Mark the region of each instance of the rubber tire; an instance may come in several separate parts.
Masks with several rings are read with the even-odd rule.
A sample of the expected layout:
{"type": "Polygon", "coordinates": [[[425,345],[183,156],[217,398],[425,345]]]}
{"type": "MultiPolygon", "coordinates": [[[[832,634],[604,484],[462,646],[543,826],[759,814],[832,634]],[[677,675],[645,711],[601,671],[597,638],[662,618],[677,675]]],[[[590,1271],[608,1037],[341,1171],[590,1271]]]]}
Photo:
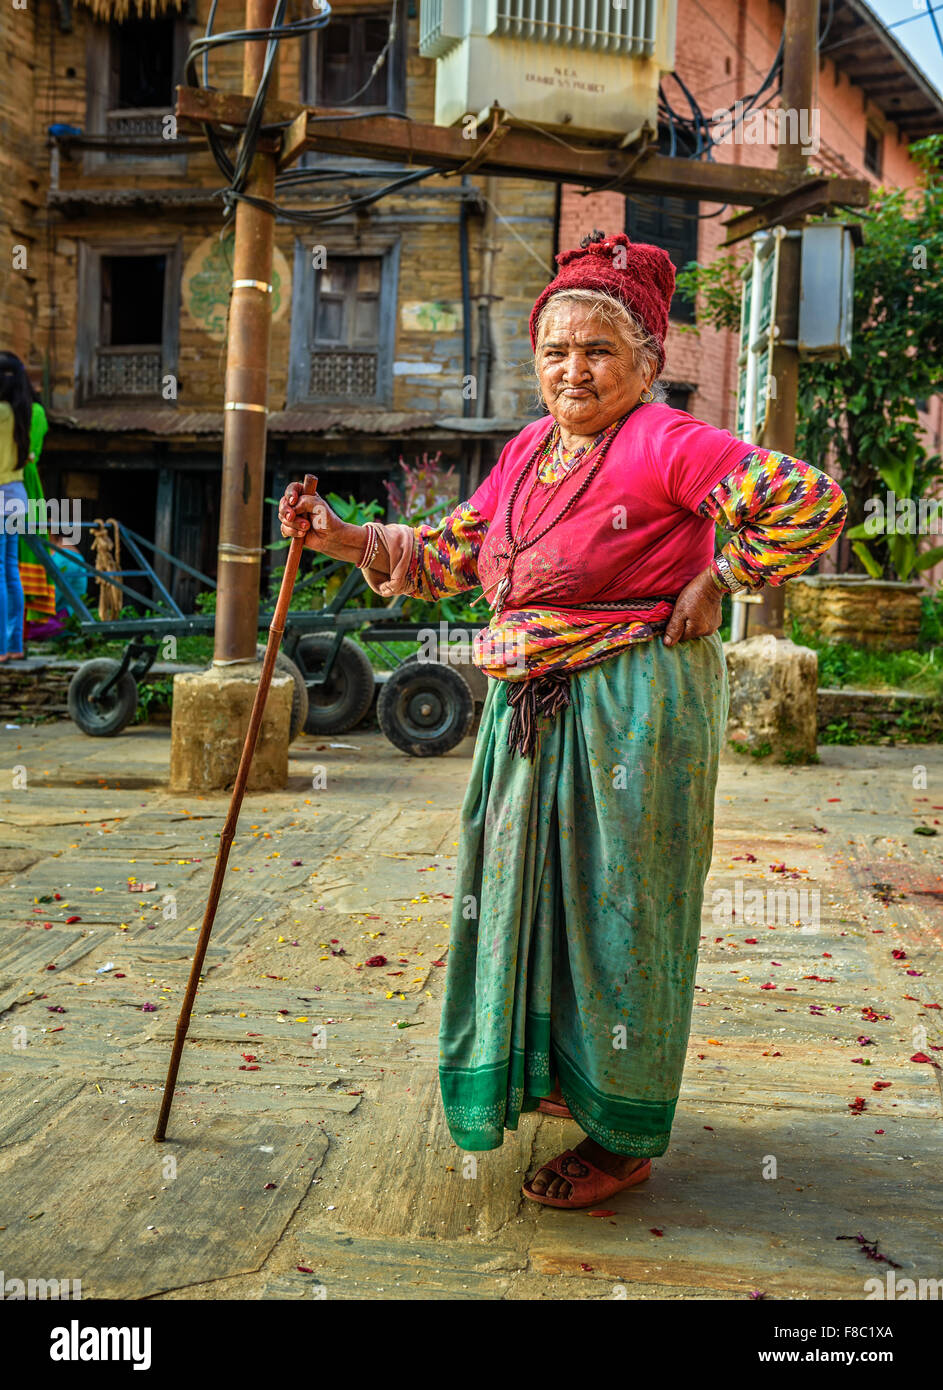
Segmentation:
{"type": "Polygon", "coordinates": [[[82,732],[91,737],[111,737],[120,733],[133,719],[138,704],[138,687],[133,676],[128,671],[106,696],[104,708],[100,714],[90,699],[91,691],[111,676],[121,664],[115,659],[101,658],[87,661],[80,666],[71,679],[68,691],[68,712],[73,721],[82,732]]]}
{"type": "Polygon", "coordinates": [[[452,666],[412,659],[397,668],[383,686],[378,696],[377,712],[380,728],[393,745],[412,756],[421,757],[439,756],[451,750],[466,737],[474,720],[475,704],[469,685],[462,674],[452,666]],[[432,706],[427,713],[421,710],[420,702],[424,701],[432,706]]]}
{"type": "MultiPolygon", "coordinates": [[[[372,665],[365,651],[355,641],[345,637],[342,641],[327,685],[312,685],[308,687],[308,710],[305,728],[309,734],[322,735],[347,732],[357,726],[369,711],[374,698],[376,681],[372,665]]],[[[336,637],[329,633],[314,633],[301,638],[296,649],[296,655],[304,673],[314,676],[322,669],[325,657],[333,645],[336,637]]]]}
{"type": "MultiPolygon", "coordinates": [[[[275,670],[280,673],[290,675],[294,683],[294,687],[290,720],[289,743],[293,742],[303,731],[308,710],[308,693],[302,672],[297,664],[283,651],[279,650],[276,657],[275,670]]],[[[265,647],[260,645],[257,648],[257,657],[260,662],[264,658],[265,647]]]]}

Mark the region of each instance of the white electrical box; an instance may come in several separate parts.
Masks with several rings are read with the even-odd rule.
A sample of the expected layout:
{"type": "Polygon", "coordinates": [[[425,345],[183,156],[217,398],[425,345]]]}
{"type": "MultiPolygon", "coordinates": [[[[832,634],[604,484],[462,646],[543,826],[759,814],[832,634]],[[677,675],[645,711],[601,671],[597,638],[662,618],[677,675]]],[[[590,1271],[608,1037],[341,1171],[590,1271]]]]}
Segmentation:
{"type": "Polygon", "coordinates": [[[658,125],[658,90],[661,77],[674,68],[677,0],[521,0],[420,0],[419,53],[437,60],[435,124],[453,126],[470,114],[477,116],[496,103],[510,118],[584,136],[635,136],[646,123],[655,131],[658,125]]]}
{"type": "Polygon", "coordinates": [[[822,360],[839,360],[850,356],[854,305],[854,252],[856,239],[860,241],[860,228],[855,224],[849,227],[840,223],[812,223],[802,228],[801,273],[798,336],[798,348],[801,355],[822,360]]]}

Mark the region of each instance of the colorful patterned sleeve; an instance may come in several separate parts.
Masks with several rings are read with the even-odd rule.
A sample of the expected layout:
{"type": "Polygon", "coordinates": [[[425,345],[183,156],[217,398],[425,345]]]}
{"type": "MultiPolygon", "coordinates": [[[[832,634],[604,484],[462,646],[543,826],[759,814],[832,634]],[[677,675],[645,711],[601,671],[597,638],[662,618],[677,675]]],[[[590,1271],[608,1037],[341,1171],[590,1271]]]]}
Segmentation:
{"type": "Polygon", "coordinates": [[[444,518],[433,524],[425,523],[415,528],[416,542],[408,574],[409,592],[427,601],[435,601],[441,597],[469,590],[479,583],[477,563],[478,555],[489,525],[489,521],[467,502],[461,502],[444,518]]]}
{"type": "Polygon", "coordinates": [[[710,492],[697,511],[734,534],[721,551],[737,581],[754,591],[766,584],[777,585],[806,571],[838,538],[847,516],[847,503],[842,489],[830,476],[805,462],[780,452],[757,448],[743,458],[710,492]]]}

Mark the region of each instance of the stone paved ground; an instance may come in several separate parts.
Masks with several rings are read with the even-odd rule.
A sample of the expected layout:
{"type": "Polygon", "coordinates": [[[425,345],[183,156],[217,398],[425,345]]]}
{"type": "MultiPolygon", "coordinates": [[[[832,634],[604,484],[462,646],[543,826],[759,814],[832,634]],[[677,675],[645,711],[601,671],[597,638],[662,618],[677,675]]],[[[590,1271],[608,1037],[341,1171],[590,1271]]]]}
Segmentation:
{"type": "Polygon", "coordinates": [[[888,1270],[848,1237],[865,1236],[898,1264],[897,1278],[943,1278],[939,1169],[943,1046],[943,837],[915,835],[915,825],[943,826],[943,749],[823,748],[816,768],[770,769],[739,758],[724,764],[689,1062],[672,1145],[647,1184],[610,1201],[607,1216],[542,1210],[519,1196],[523,1174],[577,1139],[575,1125],[529,1114],[499,1152],[476,1155],[475,1172],[449,1139],[438,1105],[434,1056],[460,807],[472,742],[437,760],[410,760],[373,731],[294,745],[288,790],[247,798],[193,1020],[166,1145],[151,1141],[169,1049],[227,798],[167,795],[168,729],[136,728],[114,740],[88,740],[66,722],[0,733],[0,1261],[6,1277],[81,1278],[84,1296],[297,1299],[393,1298],[564,1299],[749,1297],[861,1299],[865,1280],[888,1270]],[[770,898],[757,922],[754,889],[806,890],[808,899],[770,898]]]}

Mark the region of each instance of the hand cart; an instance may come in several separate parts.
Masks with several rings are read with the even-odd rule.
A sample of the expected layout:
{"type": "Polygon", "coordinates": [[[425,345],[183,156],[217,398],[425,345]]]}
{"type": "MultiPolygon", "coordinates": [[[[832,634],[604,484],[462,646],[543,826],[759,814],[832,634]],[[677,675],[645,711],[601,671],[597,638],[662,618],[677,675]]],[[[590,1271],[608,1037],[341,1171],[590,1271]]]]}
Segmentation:
{"type": "MultiPolygon", "coordinates": [[[[292,676],[295,683],[290,736],[293,741],[303,731],[316,735],[346,733],[361,722],[376,699],[378,725],[395,747],[414,756],[437,756],[453,748],[471,731],[476,701],[483,702],[487,680],[470,661],[471,631],[463,625],[441,622],[435,628],[403,618],[405,595],[381,607],[348,607],[349,601],[368,588],[359,570],[352,567],[329,602],[321,610],[290,611],[276,668],[292,676]],[[382,652],[391,669],[377,674],[363,644],[382,652]],[[405,657],[392,650],[390,643],[417,644],[418,652],[405,657]]],[[[216,582],[121,523],[115,522],[122,554],[130,555],[136,567],[102,571],[72,551],[69,559],[90,578],[116,586],[127,604],[144,611],[102,622],[51,559],[52,542],[42,534],[28,534],[25,539],[50,580],[64,594],[82,632],[106,638],[129,638],[122,658],[95,658],[82,663],[71,680],[68,695],[69,716],[89,737],[117,736],[135,716],[139,685],[147,678],[165,637],[213,632],[214,614],[184,614],[148,555],[216,590],[216,582]],[[151,586],[151,596],[128,584],[128,579],[151,586]]],[[[336,561],[322,571],[324,579],[348,566],[336,561]]],[[[272,612],[259,612],[259,630],[268,629],[272,612]]],[[[100,523],[81,522],[83,531],[100,523]]]]}

